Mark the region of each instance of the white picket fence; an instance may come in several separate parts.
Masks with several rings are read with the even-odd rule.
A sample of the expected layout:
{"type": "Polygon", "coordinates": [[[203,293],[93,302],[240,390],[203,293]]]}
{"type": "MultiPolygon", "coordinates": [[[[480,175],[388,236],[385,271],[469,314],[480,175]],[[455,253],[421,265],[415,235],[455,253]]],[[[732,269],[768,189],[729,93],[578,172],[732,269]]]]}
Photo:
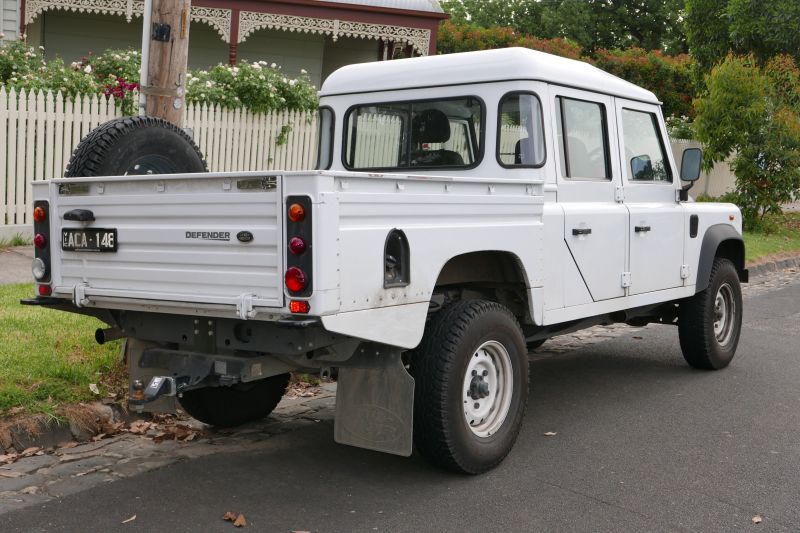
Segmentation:
{"type": "MultiPolygon", "coordinates": [[[[121,114],[113,99],[95,95],[66,99],[61,93],[21,92],[0,88],[0,231],[0,239],[15,233],[14,226],[22,230],[31,225],[31,182],[62,176],[73,151],[82,138],[97,126],[121,114]]],[[[186,111],[185,127],[191,130],[195,141],[203,153],[210,171],[289,170],[313,168],[316,162],[317,113],[287,112],[254,114],[242,109],[228,110],[213,106],[189,104],[186,111]]]]}

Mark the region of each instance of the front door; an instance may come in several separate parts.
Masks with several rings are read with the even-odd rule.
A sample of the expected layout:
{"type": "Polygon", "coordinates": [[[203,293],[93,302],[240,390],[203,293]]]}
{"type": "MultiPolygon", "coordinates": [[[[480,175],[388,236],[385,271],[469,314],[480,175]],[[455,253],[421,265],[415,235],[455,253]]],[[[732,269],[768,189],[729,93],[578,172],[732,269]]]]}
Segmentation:
{"type": "Polygon", "coordinates": [[[628,234],[630,255],[630,295],[638,294],[677,287],[683,285],[682,269],[683,261],[683,238],[684,224],[683,207],[676,199],[678,176],[666,143],[668,138],[658,119],[660,111],[657,106],[617,99],[617,124],[621,133],[620,155],[624,187],[624,202],[631,214],[628,234]]]}

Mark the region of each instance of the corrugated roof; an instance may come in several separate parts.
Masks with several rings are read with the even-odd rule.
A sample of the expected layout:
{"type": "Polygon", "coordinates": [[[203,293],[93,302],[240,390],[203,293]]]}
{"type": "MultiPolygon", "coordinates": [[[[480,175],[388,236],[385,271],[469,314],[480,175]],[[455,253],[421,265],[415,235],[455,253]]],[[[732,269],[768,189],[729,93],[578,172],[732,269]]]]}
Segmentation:
{"type": "Polygon", "coordinates": [[[437,0],[323,0],[329,2],[338,3],[395,9],[418,11],[438,13],[444,13],[437,0]]]}

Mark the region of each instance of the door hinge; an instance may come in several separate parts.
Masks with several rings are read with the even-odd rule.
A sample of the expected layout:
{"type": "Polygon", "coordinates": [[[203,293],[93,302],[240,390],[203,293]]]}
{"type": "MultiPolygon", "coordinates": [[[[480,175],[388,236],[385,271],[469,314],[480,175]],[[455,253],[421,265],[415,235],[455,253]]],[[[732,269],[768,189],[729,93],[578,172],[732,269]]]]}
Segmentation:
{"type": "Polygon", "coordinates": [[[242,320],[246,320],[250,319],[254,317],[256,313],[253,307],[253,299],[257,296],[253,294],[241,294],[239,300],[237,303],[237,314],[242,320]]]}
{"type": "Polygon", "coordinates": [[[689,277],[690,271],[688,265],[681,265],[680,270],[680,275],[681,279],[688,279],[689,277]]]}
{"type": "Polygon", "coordinates": [[[617,186],[615,189],[615,201],[618,202],[623,202],[625,197],[624,192],[624,188],[621,186],[617,186]]]}
{"type": "Polygon", "coordinates": [[[631,273],[629,272],[623,272],[621,276],[621,285],[624,289],[631,286],[631,273]]]}

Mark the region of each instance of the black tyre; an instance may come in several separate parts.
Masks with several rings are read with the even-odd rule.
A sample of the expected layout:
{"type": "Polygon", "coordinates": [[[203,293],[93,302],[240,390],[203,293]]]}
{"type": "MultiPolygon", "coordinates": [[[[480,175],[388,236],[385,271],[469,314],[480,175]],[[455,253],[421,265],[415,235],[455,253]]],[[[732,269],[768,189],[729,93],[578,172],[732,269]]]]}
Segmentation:
{"type": "Polygon", "coordinates": [[[421,344],[414,352],[411,364],[415,379],[414,440],[419,451],[430,461],[447,469],[470,474],[485,472],[499,464],[511,450],[521,427],[528,393],[528,367],[526,346],[519,324],[509,310],[497,303],[480,300],[469,300],[454,303],[436,314],[428,324],[421,344]]]}
{"type": "Polygon", "coordinates": [[[218,427],[232,427],[264,418],[270,414],[278,404],[286,390],[290,377],[288,373],[252,382],[239,384],[229,387],[209,387],[185,392],[179,399],[182,408],[190,415],[201,422],[218,427]]]}
{"type": "Polygon", "coordinates": [[[191,139],[183,130],[164,120],[150,117],[123,117],[106,122],[89,133],[80,143],[73,153],[65,173],[65,177],[77,177],[185,173],[207,171],[201,152],[191,139]]]}
{"type": "Polygon", "coordinates": [[[690,366],[700,369],[717,370],[728,366],[734,356],[739,341],[742,319],[742,294],[737,270],[730,260],[723,258],[716,258],[712,267],[709,284],[707,288],[679,305],[679,335],[682,352],[685,359],[690,366]]]}

